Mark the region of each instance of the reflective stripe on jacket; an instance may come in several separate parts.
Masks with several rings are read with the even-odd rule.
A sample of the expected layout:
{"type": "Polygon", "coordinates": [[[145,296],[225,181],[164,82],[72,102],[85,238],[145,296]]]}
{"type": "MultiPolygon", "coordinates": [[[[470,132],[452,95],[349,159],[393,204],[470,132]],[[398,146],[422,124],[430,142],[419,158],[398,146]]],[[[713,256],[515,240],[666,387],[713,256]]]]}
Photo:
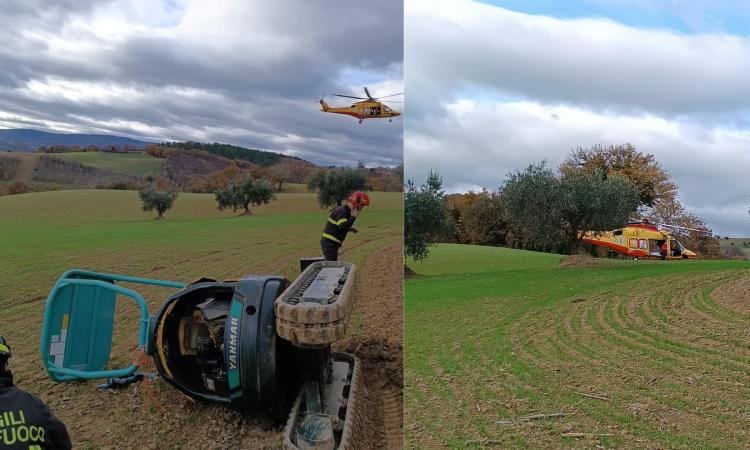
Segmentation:
{"type": "Polygon", "coordinates": [[[351,214],[351,210],[348,204],[334,208],[331,212],[328,219],[325,224],[323,231],[322,237],[330,240],[341,246],[347,234],[354,223],[355,219],[351,214]]]}

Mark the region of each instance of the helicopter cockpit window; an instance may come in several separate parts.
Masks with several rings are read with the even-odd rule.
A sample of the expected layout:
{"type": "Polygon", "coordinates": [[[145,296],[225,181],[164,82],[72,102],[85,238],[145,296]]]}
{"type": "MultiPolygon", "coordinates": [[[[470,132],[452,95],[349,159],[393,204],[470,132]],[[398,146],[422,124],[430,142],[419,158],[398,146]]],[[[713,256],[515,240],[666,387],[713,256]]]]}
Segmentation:
{"type": "Polygon", "coordinates": [[[672,256],[681,256],[684,250],[684,246],[678,241],[674,240],[672,246],[672,256]]]}
{"type": "Polygon", "coordinates": [[[387,106],[384,106],[384,110],[387,112],[390,112],[391,110],[391,108],[387,106]]]}

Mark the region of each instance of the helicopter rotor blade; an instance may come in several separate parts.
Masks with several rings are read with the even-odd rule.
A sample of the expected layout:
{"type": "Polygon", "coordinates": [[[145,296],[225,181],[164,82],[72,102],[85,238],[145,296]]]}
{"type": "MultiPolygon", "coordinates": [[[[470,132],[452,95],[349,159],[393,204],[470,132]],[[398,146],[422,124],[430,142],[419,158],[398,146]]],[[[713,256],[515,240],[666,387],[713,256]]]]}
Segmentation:
{"type": "Polygon", "coordinates": [[[404,94],[403,92],[401,93],[394,94],[378,97],[374,99],[376,100],[384,98],[392,97],[395,96],[402,95],[404,94]]]}
{"type": "Polygon", "coordinates": [[[658,223],[659,226],[667,228],[672,228],[676,229],[693,231],[707,234],[711,234],[711,231],[709,230],[692,228],[675,225],[660,223],[658,223]]]}
{"type": "Polygon", "coordinates": [[[397,103],[402,104],[405,102],[401,101],[379,101],[382,103],[397,103]]]}
{"type": "Polygon", "coordinates": [[[364,100],[368,100],[368,98],[359,97],[353,96],[344,95],[336,94],[331,94],[338,97],[357,99],[364,100]]]}
{"type": "Polygon", "coordinates": [[[371,95],[367,87],[364,87],[364,90],[366,94],[368,99],[373,100],[375,100],[371,95]]]}

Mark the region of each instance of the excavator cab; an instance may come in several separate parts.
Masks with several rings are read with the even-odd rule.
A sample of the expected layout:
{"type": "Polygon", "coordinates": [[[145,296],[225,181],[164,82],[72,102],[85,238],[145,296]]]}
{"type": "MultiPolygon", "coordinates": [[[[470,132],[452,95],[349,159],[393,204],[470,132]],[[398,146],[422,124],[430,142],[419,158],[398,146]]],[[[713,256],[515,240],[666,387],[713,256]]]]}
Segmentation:
{"type": "Polygon", "coordinates": [[[179,288],[184,287],[182,283],[109,274],[80,270],[71,270],[64,273],[56,283],[48,296],[40,341],[40,354],[47,373],[55,381],[68,381],[78,379],[91,379],[128,376],[136,370],[135,364],[119,369],[105,369],[109,361],[113,335],[116,301],[118,294],[137,302],[140,315],[137,348],[145,348],[149,321],[147,303],[138,292],[121,286],[115,283],[124,282],[179,288]]]}

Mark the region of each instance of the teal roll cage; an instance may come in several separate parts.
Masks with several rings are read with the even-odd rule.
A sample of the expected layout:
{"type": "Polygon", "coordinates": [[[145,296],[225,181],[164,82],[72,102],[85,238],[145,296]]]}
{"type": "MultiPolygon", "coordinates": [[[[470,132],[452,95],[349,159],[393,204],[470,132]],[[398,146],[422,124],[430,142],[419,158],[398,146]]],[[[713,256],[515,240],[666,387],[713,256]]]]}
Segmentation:
{"type": "Polygon", "coordinates": [[[133,299],[140,308],[138,349],[145,349],[147,342],[149,319],[148,307],[144,298],[138,292],[115,284],[116,281],[181,289],[185,287],[184,283],[73,269],[65,272],[56,282],[47,299],[40,341],[40,356],[47,372],[53,381],[65,381],[128,376],[138,368],[134,363],[123,369],[104,370],[109,360],[114,324],[114,317],[117,294],[133,299]]]}

